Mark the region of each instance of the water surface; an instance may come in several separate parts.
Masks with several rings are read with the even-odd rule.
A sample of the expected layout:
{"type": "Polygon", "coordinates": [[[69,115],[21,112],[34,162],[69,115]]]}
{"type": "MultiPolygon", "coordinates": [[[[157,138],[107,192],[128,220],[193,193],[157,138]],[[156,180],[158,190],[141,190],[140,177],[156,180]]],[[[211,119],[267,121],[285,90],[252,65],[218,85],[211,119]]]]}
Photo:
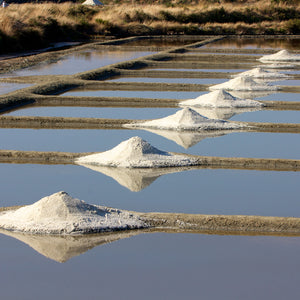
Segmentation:
{"type": "Polygon", "coordinates": [[[264,237],[214,236],[187,234],[157,234],[143,234],[94,248],[83,255],[74,258],[63,264],[45,258],[26,245],[12,238],[1,235],[0,261],[2,270],[5,274],[0,283],[2,297],[7,300],[20,299],[84,299],[99,299],[99,295],[106,299],[123,299],[130,295],[130,299],[155,299],[195,299],[200,297],[207,300],[218,299],[273,299],[278,300],[295,297],[299,292],[298,280],[300,267],[298,257],[298,251],[300,244],[300,238],[264,237]]]}
{"type": "Polygon", "coordinates": [[[89,51],[76,52],[51,63],[46,63],[37,65],[33,67],[27,68],[20,70],[7,74],[2,74],[1,77],[14,76],[46,75],[69,75],[94,69],[102,67],[119,62],[125,61],[152,54],[156,52],[142,51],[135,51],[109,50],[87,50],[89,51]]]}

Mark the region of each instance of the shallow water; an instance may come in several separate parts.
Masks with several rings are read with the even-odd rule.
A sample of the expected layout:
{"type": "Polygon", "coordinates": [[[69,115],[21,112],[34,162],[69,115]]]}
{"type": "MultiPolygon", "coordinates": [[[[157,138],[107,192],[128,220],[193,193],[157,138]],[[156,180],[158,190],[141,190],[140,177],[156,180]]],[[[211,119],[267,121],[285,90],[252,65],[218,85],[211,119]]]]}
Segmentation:
{"type": "Polygon", "coordinates": [[[119,108],[103,107],[99,108],[95,107],[36,107],[32,106],[34,107],[20,109],[10,112],[4,115],[23,116],[40,116],[63,117],[70,117],[93,118],[101,118],[124,119],[148,119],[159,118],[164,117],[170,114],[174,114],[178,109],[173,108],[163,108],[165,109],[157,108],[119,108]]]}
{"type": "Polygon", "coordinates": [[[60,299],[63,294],[63,299],[99,299],[99,294],[106,299],[124,299],[124,295],[130,295],[130,299],[154,299],[194,299],[200,297],[206,299],[276,299],[293,298],[299,291],[298,283],[299,267],[298,253],[300,238],[261,237],[217,236],[184,234],[143,234],[94,248],[83,255],[74,258],[61,265],[38,254],[26,245],[10,237],[0,236],[1,243],[0,262],[5,275],[1,281],[1,294],[4,299],[30,299],[34,298],[51,299],[60,299]],[[34,286],[29,293],[27,288],[34,286]]]}
{"type": "MultiPolygon", "coordinates": [[[[99,118],[124,119],[156,119],[166,117],[175,113],[182,108],[135,108],[103,107],[40,107],[32,106],[18,109],[7,113],[3,113],[3,115],[22,116],[38,116],[61,117],[99,118]]],[[[251,111],[240,112],[240,110],[211,108],[195,108],[191,107],[203,116],[216,119],[228,119],[238,121],[257,122],[280,123],[299,123],[300,115],[300,111],[268,111],[264,110],[258,111],[251,111]]]]}
{"type": "Polygon", "coordinates": [[[124,78],[119,78],[110,80],[108,81],[117,82],[144,82],[165,83],[177,83],[196,84],[218,84],[227,81],[227,79],[211,78],[150,78],[142,77],[143,78],[134,77],[126,78],[122,77],[124,78]]]}
{"type": "Polygon", "coordinates": [[[137,52],[116,50],[118,51],[106,50],[87,50],[89,51],[80,52],[69,55],[57,61],[52,63],[42,64],[7,74],[2,74],[1,77],[14,76],[46,75],[69,75],[94,69],[98,68],[119,62],[134,59],[143,56],[153,54],[156,52],[143,51],[137,52]]]}
{"type": "Polygon", "coordinates": [[[101,91],[99,90],[95,90],[91,91],[87,90],[82,91],[78,91],[74,89],[67,92],[61,95],[68,96],[75,96],[73,97],[79,96],[84,97],[82,96],[103,97],[137,97],[142,98],[177,99],[190,99],[198,97],[200,95],[206,92],[185,92],[177,91],[179,92],[167,91],[116,91],[110,90],[112,91],[106,90],[101,91]]]}
{"type": "MultiPolygon", "coordinates": [[[[181,68],[183,69],[179,69],[173,68],[175,69],[163,68],[156,68],[153,70],[160,71],[158,70],[167,71],[186,71],[203,72],[230,72],[228,73],[243,72],[249,70],[247,69],[203,69],[187,69],[181,68]]],[[[149,70],[151,70],[150,67],[149,70]]]]}
{"type": "Polygon", "coordinates": [[[283,49],[292,50],[298,50],[300,46],[300,38],[291,39],[281,38],[283,39],[275,38],[277,39],[271,38],[262,39],[252,38],[241,39],[239,38],[229,38],[222,40],[218,41],[203,46],[203,48],[235,48],[240,49],[238,48],[245,49],[272,49],[279,50],[283,49]]]}
{"type": "MultiPolygon", "coordinates": [[[[162,233],[149,233],[129,237],[121,234],[118,241],[93,248],[84,253],[90,247],[88,242],[80,255],[72,241],[57,248],[50,238],[46,247],[39,243],[40,237],[24,239],[29,245],[0,233],[0,264],[3,275],[0,283],[2,299],[23,299],[112,299],[277,299],[296,298],[299,294],[299,237],[238,236],[162,233]],[[65,255],[67,262],[60,264],[52,259],[65,255]],[[53,249],[52,258],[42,256],[53,249]]],[[[300,217],[299,190],[299,172],[211,169],[200,169],[172,173],[169,169],[154,173],[146,172],[142,175],[133,172],[102,169],[97,171],[81,166],[71,165],[1,164],[0,168],[1,206],[31,204],[45,196],[63,190],[86,202],[124,209],[149,212],[155,211],[211,214],[234,214],[300,217]]],[[[227,132],[218,135],[211,132],[204,134],[176,134],[168,132],[150,132],[143,130],[64,130],[0,129],[1,149],[47,151],[64,151],[77,152],[104,151],[112,148],[124,140],[137,135],[148,141],[154,146],[162,150],[210,156],[277,158],[299,159],[300,140],[298,134],[227,132]]],[[[75,107],[32,107],[12,112],[13,115],[42,115],[119,118],[158,118],[173,113],[174,109],[89,108],[75,107]]],[[[105,54],[74,57],[45,68],[24,71],[18,74],[70,74],[114,62],[128,59],[120,52],[119,56],[113,54],[109,58],[105,54]]],[[[188,99],[194,98],[207,92],[101,91],[70,91],[64,95],[188,99]]],[[[299,123],[299,111],[256,111],[232,116],[233,120],[299,123]]],[[[249,39],[243,44],[233,41],[223,47],[281,47],[290,41],[277,40],[258,43],[249,39]]],[[[299,101],[299,93],[273,93],[269,95],[254,95],[262,100],[299,101]]],[[[224,69],[213,71],[235,72],[224,65],[224,69]]]]}
{"type": "MultiPolygon", "coordinates": [[[[201,169],[165,174],[153,174],[152,183],[145,181],[143,185],[139,183],[139,179],[133,174],[127,174],[126,185],[118,183],[121,177],[117,170],[112,171],[108,176],[101,172],[97,172],[83,166],[69,165],[59,165],[1,164],[1,173],[5,175],[0,182],[1,194],[1,206],[31,204],[44,197],[63,190],[68,192],[72,197],[79,198],[89,203],[130,210],[146,212],[156,211],[209,214],[233,214],[300,217],[300,204],[297,197],[299,174],[295,172],[255,171],[249,170],[201,169]],[[138,186],[140,191],[133,192],[132,189],[138,186]]],[[[143,175],[151,179],[151,173],[143,175]]]]}
{"type": "Polygon", "coordinates": [[[9,93],[18,90],[31,86],[31,84],[22,84],[8,83],[0,82],[0,95],[9,93]]]}
{"type": "Polygon", "coordinates": [[[154,146],[162,150],[174,152],[181,152],[198,155],[236,157],[278,158],[296,159],[300,159],[300,140],[298,134],[239,132],[226,131],[221,133],[210,133],[197,134],[185,133],[178,134],[171,131],[154,132],[143,130],[57,130],[40,129],[38,130],[30,129],[0,129],[0,139],[6,150],[47,151],[80,152],[99,152],[108,150],[117,145],[121,142],[135,136],[139,136],[154,146]]]}
{"type": "Polygon", "coordinates": [[[299,100],[299,94],[295,93],[285,93],[278,91],[265,96],[255,98],[257,99],[255,100],[270,101],[291,101],[298,102],[299,100]]]}

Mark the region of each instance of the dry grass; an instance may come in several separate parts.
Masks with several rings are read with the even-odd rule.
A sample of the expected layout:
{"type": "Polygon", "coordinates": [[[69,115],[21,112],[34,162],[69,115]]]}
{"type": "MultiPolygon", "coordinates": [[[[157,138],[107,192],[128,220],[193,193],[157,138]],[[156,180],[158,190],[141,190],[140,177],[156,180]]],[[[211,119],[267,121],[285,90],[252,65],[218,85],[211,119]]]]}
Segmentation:
{"type": "Polygon", "coordinates": [[[228,34],[300,34],[300,2],[272,0],[246,1],[231,0],[215,1],[180,1],[172,0],[165,2],[160,1],[155,4],[141,4],[130,1],[122,0],[121,4],[109,5],[102,7],[88,7],[78,4],[68,3],[56,4],[52,3],[36,4],[13,4],[4,9],[0,9],[0,52],[36,47],[53,41],[88,37],[94,35],[117,35],[122,36],[152,34],[228,34]]]}

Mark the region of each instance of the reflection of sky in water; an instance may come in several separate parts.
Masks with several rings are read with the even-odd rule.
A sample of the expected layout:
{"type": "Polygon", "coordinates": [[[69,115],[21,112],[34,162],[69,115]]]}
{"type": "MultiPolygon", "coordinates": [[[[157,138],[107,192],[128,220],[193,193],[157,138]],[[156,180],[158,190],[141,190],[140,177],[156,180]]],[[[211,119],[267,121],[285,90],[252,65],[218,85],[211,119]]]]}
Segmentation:
{"type": "Polygon", "coordinates": [[[88,203],[102,205],[124,209],[147,212],[152,211],[212,214],[235,214],[256,215],[289,216],[300,217],[300,206],[297,196],[299,176],[299,172],[252,171],[244,170],[200,169],[169,174],[160,176],[149,186],[139,192],[133,192],[110,177],[82,166],[62,165],[37,165],[23,164],[19,165],[7,164],[1,164],[1,173],[6,175],[1,177],[1,202],[3,206],[26,204],[32,204],[43,197],[62,190],[69,192],[72,197],[84,200],[88,203]]]}
{"type": "Polygon", "coordinates": [[[282,80],[274,82],[272,84],[280,86],[300,86],[300,80],[297,80],[290,79],[286,80],[282,80]]]}
{"type": "Polygon", "coordinates": [[[182,69],[176,69],[160,68],[157,68],[153,69],[146,69],[150,71],[153,70],[160,71],[158,70],[167,71],[184,71],[205,72],[230,72],[228,73],[235,72],[243,72],[249,70],[247,69],[182,69]]]}
{"type": "Polygon", "coordinates": [[[21,89],[31,86],[31,84],[22,84],[8,83],[0,82],[0,95],[8,93],[21,89]]]}
{"type": "MultiPolygon", "coordinates": [[[[34,250],[15,239],[0,235],[0,264],[3,271],[1,293],[3,299],[90,299],[96,299],[98,294],[107,299],[122,299],[127,294],[132,299],[166,299],[247,299],[278,299],[294,298],[299,292],[298,276],[299,268],[298,257],[300,238],[219,236],[156,233],[140,235],[95,248],[61,265],[39,255],[34,250]]],[[[188,171],[160,176],[150,185],[139,192],[134,193],[118,183],[112,178],[80,166],[62,165],[0,164],[1,206],[33,203],[43,197],[64,189],[73,196],[91,203],[138,211],[155,211],[197,213],[290,216],[300,217],[298,194],[299,172],[286,172],[234,170],[217,170],[205,169],[188,171]]],[[[84,152],[89,151],[104,151],[137,134],[162,150],[212,156],[247,157],[299,158],[300,139],[297,134],[257,133],[229,133],[219,137],[206,138],[188,149],[184,149],[173,141],[153,133],[141,130],[56,130],[0,129],[1,149],[84,152]]],[[[115,52],[111,55],[87,53],[86,57],[78,55],[41,69],[24,70],[13,74],[22,75],[51,74],[72,74],[115,62],[134,58],[115,52]]],[[[88,91],[65,93],[70,95],[192,99],[204,93],[199,92],[179,92],[88,91]]],[[[296,120],[298,112],[260,111],[240,114],[234,118],[247,118],[251,121],[264,119],[288,122],[296,120]]],[[[115,117],[114,109],[57,108],[62,113],[97,115],[98,111],[106,111],[107,116],[115,117]]],[[[229,44],[223,46],[251,48],[287,46],[288,41],[277,40],[260,45],[247,39],[246,44],[229,44]]],[[[132,110],[119,109],[119,114],[131,116],[166,113],[172,109],[132,110]]],[[[274,93],[261,99],[267,100],[298,101],[298,94],[274,93]]],[[[53,108],[38,108],[47,111],[53,108]]],[[[138,56],[149,54],[141,52],[138,56]]],[[[231,72],[244,70],[226,70],[231,72]]]]}
{"type": "Polygon", "coordinates": [[[72,90],[63,94],[65,96],[80,96],[109,97],[133,97],[146,98],[177,99],[181,100],[182,99],[190,99],[195,98],[204,93],[206,92],[197,92],[165,91],[111,91],[107,90],[99,91],[101,90],[87,91],[89,90],[81,91],[72,90]]]}
{"type": "Polygon", "coordinates": [[[157,108],[109,108],[105,107],[101,108],[93,107],[34,107],[30,108],[19,109],[10,113],[5,115],[24,116],[54,116],[71,117],[94,118],[102,118],[125,119],[151,119],[163,117],[167,116],[176,112],[179,109],[163,108],[165,109],[157,108]]]}
{"type": "Polygon", "coordinates": [[[249,38],[245,39],[233,38],[228,38],[226,39],[220,40],[213,43],[207,44],[201,47],[202,48],[233,48],[256,49],[260,49],[258,48],[267,49],[273,49],[277,50],[282,49],[292,50],[295,49],[295,50],[299,49],[300,43],[300,38],[290,39],[275,39],[269,38],[271,39],[249,38]]]}
{"type": "MultiPolygon", "coordinates": [[[[62,117],[102,118],[121,119],[156,119],[166,117],[181,109],[179,108],[130,108],[84,107],[30,107],[28,108],[24,107],[4,115],[23,116],[39,116],[62,117]]],[[[199,113],[207,117],[221,119],[228,119],[227,116],[237,114],[239,115],[229,119],[233,120],[240,121],[259,122],[282,123],[299,123],[300,115],[300,111],[267,111],[263,110],[259,111],[253,111],[247,112],[247,110],[232,110],[232,114],[228,111],[220,109],[199,108],[194,109],[199,113]]]]}
{"type": "Polygon", "coordinates": [[[275,92],[268,95],[256,98],[256,100],[269,101],[299,101],[299,94],[295,93],[283,93],[279,91],[275,92]]]}
{"type": "Polygon", "coordinates": [[[198,84],[218,84],[227,81],[227,79],[211,78],[150,78],[142,77],[144,78],[133,77],[127,78],[122,77],[122,78],[113,79],[108,81],[117,82],[144,82],[165,83],[177,83],[198,84]]]}
{"type": "Polygon", "coordinates": [[[300,119],[300,111],[268,111],[260,110],[262,111],[247,112],[235,116],[231,118],[231,120],[238,121],[260,122],[275,123],[299,123],[300,119]]]}
{"type": "Polygon", "coordinates": [[[298,279],[299,269],[298,256],[300,241],[299,237],[268,237],[218,236],[191,234],[171,234],[157,233],[155,234],[143,234],[97,247],[63,264],[59,264],[40,255],[26,245],[12,238],[0,235],[0,259],[1,267],[6,272],[1,281],[1,294],[4,299],[29,299],[28,294],[33,299],[43,298],[44,300],[61,299],[96,299],[100,294],[102,299],[126,299],[127,295],[134,300],[142,298],[146,300],[155,299],[196,299],[200,297],[204,299],[237,299],[241,298],[246,299],[271,299],[278,300],[295,297],[298,293],[298,279]]]}
{"type": "MultiPolygon", "coordinates": [[[[34,67],[29,68],[10,73],[11,76],[19,76],[42,75],[66,75],[73,74],[90,70],[98,68],[115,63],[128,60],[134,59],[139,57],[149,55],[155,52],[144,52],[116,51],[102,50],[100,51],[88,51],[80,53],[75,53],[60,60],[56,62],[48,64],[41,64],[34,67]]],[[[2,75],[3,78],[7,75],[2,75]]]]}
{"type": "Polygon", "coordinates": [[[194,146],[186,150],[174,142],[156,134],[143,130],[55,130],[41,129],[37,130],[25,129],[0,129],[0,138],[3,149],[47,151],[86,152],[103,151],[107,150],[117,145],[122,141],[130,138],[134,136],[139,136],[147,141],[154,146],[163,150],[177,152],[185,152],[191,154],[212,156],[243,157],[280,158],[284,158],[299,159],[299,152],[300,140],[297,134],[263,133],[245,132],[231,133],[215,138],[208,138],[203,140],[194,146]]]}

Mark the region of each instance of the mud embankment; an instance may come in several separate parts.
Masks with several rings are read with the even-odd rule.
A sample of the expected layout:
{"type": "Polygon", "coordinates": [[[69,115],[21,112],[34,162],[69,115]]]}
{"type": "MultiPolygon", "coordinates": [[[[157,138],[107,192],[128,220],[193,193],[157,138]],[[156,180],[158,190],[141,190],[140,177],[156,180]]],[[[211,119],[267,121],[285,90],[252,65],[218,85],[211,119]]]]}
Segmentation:
{"type": "MultiPolygon", "coordinates": [[[[290,159],[278,159],[256,158],[228,157],[214,157],[206,156],[190,155],[179,153],[173,153],[175,154],[188,156],[195,159],[194,165],[187,168],[190,169],[204,168],[225,169],[233,169],[254,170],[287,171],[300,171],[300,160],[290,159]]],[[[81,153],[59,152],[24,151],[8,150],[0,150],[0,163],[17,163],[24,164],[22,163],[45,164],[75,164],[75,159],[79,157],[89,155],[95,153],[81,153]]],[[[187,167],[178,168],[176,167],[179,172],[181,168],[183,172],[187,167]]]]}

